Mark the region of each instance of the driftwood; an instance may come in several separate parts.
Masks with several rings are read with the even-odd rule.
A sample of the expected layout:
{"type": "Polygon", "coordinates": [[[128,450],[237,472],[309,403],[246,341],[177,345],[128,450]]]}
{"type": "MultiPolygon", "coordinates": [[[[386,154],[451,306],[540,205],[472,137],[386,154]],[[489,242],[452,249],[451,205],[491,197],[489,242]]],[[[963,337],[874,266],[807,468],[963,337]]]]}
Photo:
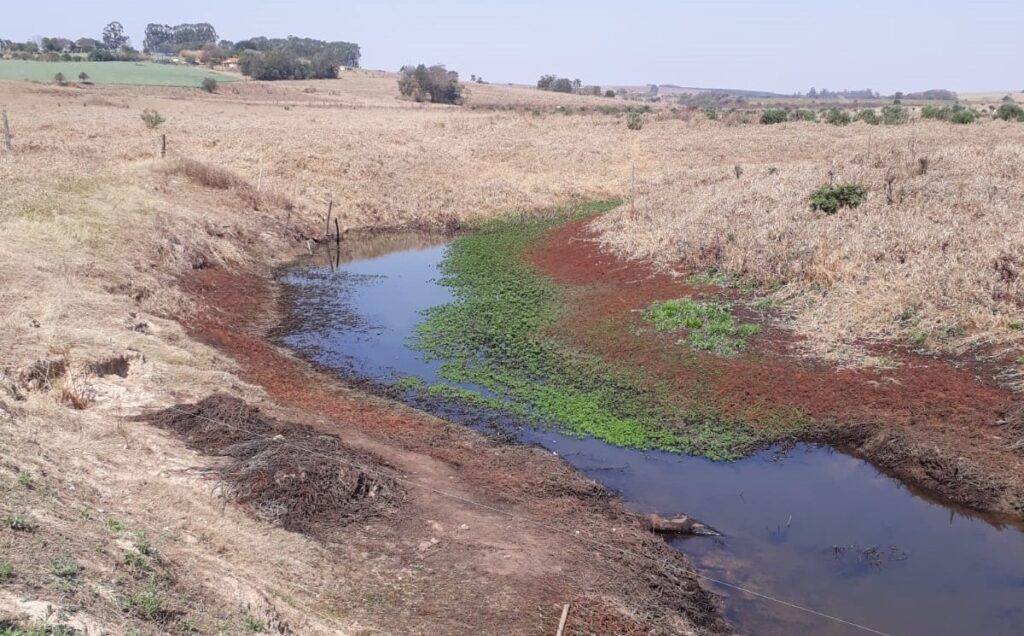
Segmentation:
{"type": "Polygon", "coordinates": [[[713,528],[686,515],[677,515],[670,518],[663,517],[657,514],[648,514],[644,519],[646,526],[653,532],[664,534],[695,535],[700,536],[721,536],[721,533],[713,528]]]}

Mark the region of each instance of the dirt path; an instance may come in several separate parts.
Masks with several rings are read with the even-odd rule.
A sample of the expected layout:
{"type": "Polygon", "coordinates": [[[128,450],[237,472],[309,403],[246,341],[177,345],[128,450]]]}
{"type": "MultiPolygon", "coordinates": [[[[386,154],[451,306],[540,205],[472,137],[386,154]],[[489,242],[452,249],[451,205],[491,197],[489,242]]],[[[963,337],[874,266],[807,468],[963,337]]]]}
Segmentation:
{"type": "Polygon", "coordinates": [[[729,290],[693,286],[639,262],[624,262],[600,249],[589,228],[589,220],[559,226],[528,257],[541,272],[568,287],[569,312],[558,328],[562,336],[617,363],[641,367],[656,378],[673,384],[682,394],[700,382],[718,412],[766,426],[775,416],[790,414],[811,417],[806,437],[847,447],[909,483],[954,503],[1018,517],[1024,513],[1024,457],[1010,447],[1024,433],[1024,408],[1018,395],[994,381],[992,371],[976,360],[946,361],[891,347],[882,353],[898,363],[892,369],[841,369],[800,357],[791,333],[762,319],[764,331],[744,354],[730,359],[682,352],[671,334],[646,333],[633,335],[640,323],[639,312],[653,301],[705,294],[730,295],[729,290]]]}
{"type": "MultiPolygon", "coordinates": [[[[185,288],[201,309],[187,324],[192,335],[230,354],[239,365],[239,376],[262,387],[281,408],[280,417],[339,436],[344,444],[374,454],[398,472],[410,487],[398,520],[361,527],[358,534],[367,535],[404,570],[427,568],[429,577],[409,576],[400,593],[388,598],[389,611],[365,610],[375,627],[396,633],[477,633],[530,634],[553,633],[564,602],[573,605],[567,633],[718,633],[724,630],[713,596],[697,585],[684,558],[648,532],[605,491],[566,467],[563,462],[541,450],[497,445],[473,433],[396,404],[356,392],[270,344],[266,335],[277,319],[278,291],[268,278],[213,268],[199,271],[185,282],[185,288]],[[577,537],[594,539],[643,556],[628,556],[580,541],[577,537]],[[525,522],[521,518],[537,519],[556,530],[525,522]]],[[[331,541],[346,543],[348,535],[341,531],[331,541]]]]}

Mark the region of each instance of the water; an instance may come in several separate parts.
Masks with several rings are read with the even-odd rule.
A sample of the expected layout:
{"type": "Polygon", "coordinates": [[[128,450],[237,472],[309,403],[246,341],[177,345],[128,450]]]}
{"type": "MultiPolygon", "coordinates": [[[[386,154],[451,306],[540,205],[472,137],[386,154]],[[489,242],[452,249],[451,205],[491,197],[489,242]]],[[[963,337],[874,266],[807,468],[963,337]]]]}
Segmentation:
{"type": "MultiPolygon", "coordinates": [[[[1018,527],[1003,527],[922,499],[864,462],[822,447],[799,445],[787,451],[773,450],[733,463],[714,463],[701,458],[617,448],[593,439],[578,439],[547,430],[517,429],[516,438],[548,448],[592,478],[619,494],[637,512],[687,513],[725,533],[721,539],[697,537],[675,539],[671,545],[686,554],[702,574],[853,621],[895,636],[1024,635],[1024,535],[1018,527]]],[[[406,345],[423,309],[452,300],[448,291],[434,282],[444,249],[441,237],[417,236],[413,247],[388,238],[397,251],[345,263],[335,273],[324,267],[298,267],[283,278],[294,294],[293,304],[298,320],[283,341],[317,363],[348,376],[389,383],[398,373],[436,382],[439,362],[426,362],[406,345]]],[[[708,583],[726,596],[726,614],[742,634],[819,634],[841,636],[865,633],[860,630],[708,583]]],[[[418,404],[477,427],[484,418],[443,409],[442,405],[418,404]]]]}

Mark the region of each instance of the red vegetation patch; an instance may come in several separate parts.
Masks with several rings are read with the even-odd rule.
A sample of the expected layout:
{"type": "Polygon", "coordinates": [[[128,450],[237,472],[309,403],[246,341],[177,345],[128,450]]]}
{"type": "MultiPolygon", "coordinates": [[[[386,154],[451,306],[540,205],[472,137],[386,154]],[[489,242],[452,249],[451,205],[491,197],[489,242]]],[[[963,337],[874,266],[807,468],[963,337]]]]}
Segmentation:
{"type": "MultiPolygon", "coordinates": [[[[956,455],[966,455],[991,475],[1015,484],[1020,494],[1024,462],[1009,447],[1006,423],[1018,407],[1016,395],[964,360],[953,363],[894,348],[883,352],[899,364],[893,369],[840,369],[823,363],[799,358],[793,347],[796,338],[785,330],[767,324],[746,353],[731,359],[695,353],[675,344],[672,336],[647,331],[636,337],[641,311],[653,301],[723,292],[714,288],[697,288],[641,262],[625,262],[601,249],[584,219],[558,227],[529,253],[528,260],[544,274],[566,287],[569,311],[557,328],[559,335],[618,364],[642,369],[655,378],[676,387],[680,395],[692,395],[695,389],[722,414],[747,420],[755,425],[779,414],[802,413],[823,424],[833,424],[868,435],[888,427],[910,434],[916,443],[935,444],[956,455]]],[[[971,505],[1009,507],[1013,497],[1002,502],[970,500],[971,505]]],[[[984,499],[1003,498],[1002,489],[995,494],[984,499]]],[[[757,317],[743,315],[745,323],[757,317]]]]}

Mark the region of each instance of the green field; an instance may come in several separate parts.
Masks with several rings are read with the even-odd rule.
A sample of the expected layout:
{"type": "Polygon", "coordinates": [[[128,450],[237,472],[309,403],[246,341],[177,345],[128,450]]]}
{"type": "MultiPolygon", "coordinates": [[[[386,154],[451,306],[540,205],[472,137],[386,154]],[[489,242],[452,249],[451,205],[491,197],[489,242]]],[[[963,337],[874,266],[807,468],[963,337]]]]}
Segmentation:
{"type": "Polygon", "coordinates": [[[238,81],[236,76],[216,72],[200,67],[165,64],[157,64],[149,62],[88,62],[82,61],[60,62],[44,62],[17,60],[0,60],[0,80],[22,80],[52,82],[55,75],[60,71],[69,82],[76,82],[80,73],[85,72],[94,84],[145,85],[198,87],[204,78],[211,77],[220,82],[238,81]]]}

